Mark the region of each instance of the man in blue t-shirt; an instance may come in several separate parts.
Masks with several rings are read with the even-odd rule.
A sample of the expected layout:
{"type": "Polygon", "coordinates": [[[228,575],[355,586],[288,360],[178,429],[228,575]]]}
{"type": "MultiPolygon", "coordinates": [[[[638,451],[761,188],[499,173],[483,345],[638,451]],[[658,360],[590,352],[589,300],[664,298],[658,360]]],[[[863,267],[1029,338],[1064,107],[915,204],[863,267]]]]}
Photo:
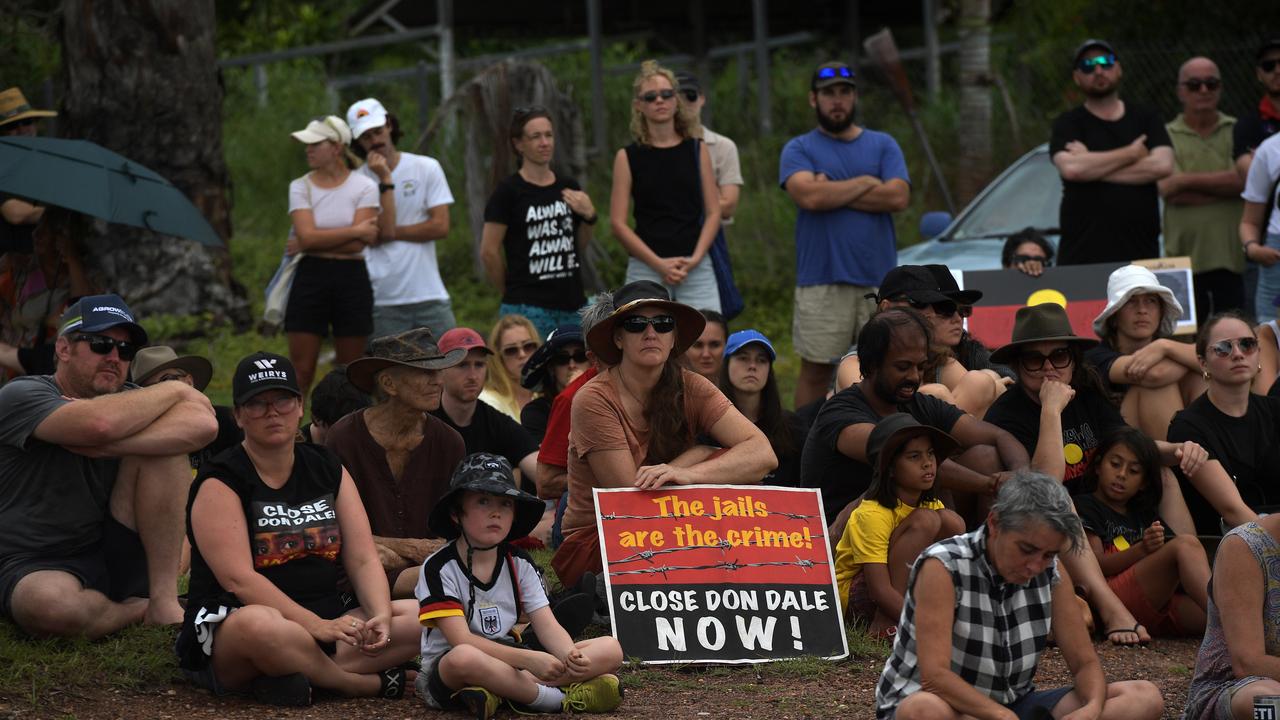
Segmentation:
{"type": "Polygon", "coordinates": [[[795,394],[796,408],[824,397],[835,364],[854,342],[861,327],[875,310],[875,304],[863,296],[876,292],[879,280],[898,263],[892,213],[906,209],[911,194],[905,159],[895,140],[887,134],[860,127],[853,122],[857,97],[854,71],[841,62],[828,62],[818,67],[811,80],[810,104],[815,110],[819,127],[786,143],[780,158],[780,184],[798,206],[796,233],[797,257],[793,341],[802,363],[795,394]]]}

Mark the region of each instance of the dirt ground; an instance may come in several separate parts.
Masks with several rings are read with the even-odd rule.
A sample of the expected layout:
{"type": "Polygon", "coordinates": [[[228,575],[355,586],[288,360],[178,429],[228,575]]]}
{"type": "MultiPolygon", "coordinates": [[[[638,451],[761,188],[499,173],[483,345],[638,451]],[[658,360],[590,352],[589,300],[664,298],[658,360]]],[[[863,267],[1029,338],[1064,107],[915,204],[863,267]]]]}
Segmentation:
{"type": "MultiPolygon", "coordinates": [[[[838,717],[842,720],[873,720],[874,687],[882,668],[883,659],[862,657],[831,664],[771,665],[701,668],[623,670],[625,699],[615,718],[817,718],[838,717]]],[[[414,718],[457,717],[427,710],[418,699],[407,697],[398,701],[319,698],[314,706],[302,709],[269,708],[233,698],[219,699],[184,684],[177,684],[136,693],[105,689],[100,692],[55,693],[40,699],[34,709],[28,700],[0,701],[0,718],[148,718],[186,720],[201,718],[316,720],[398,720],[414,718]]],[[[1096,644],[1109,679],[1147,679],[1159,685],[1165,698],[1165,718],[1180,717],[1199,642],[1195,640],[1162,640],[1145,649],[1126,649],[1096,644]]],[[[1037,678],[1037,687],[1048,688],[1068,683],[1069,675],[1059,653],[1051,648],[1044,656],[1037,678]]],[[[507,709],[499,717],[514,717],[507,709]]]]}

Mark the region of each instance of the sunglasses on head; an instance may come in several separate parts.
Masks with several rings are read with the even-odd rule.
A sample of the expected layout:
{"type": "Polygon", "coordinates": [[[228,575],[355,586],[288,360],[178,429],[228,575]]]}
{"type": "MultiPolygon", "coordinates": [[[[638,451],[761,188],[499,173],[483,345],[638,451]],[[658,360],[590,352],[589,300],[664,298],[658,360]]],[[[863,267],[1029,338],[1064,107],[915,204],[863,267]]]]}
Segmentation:
{"type": "Polygon", "coordinates": [[[1253,337],[1242,337],[1235,339],[1227,339],[1208,345],[1208,349],[1212,351],[1215,355],[1221,358],[1229,357],[1232,353],[1234,345],[1238,347],[1242,355],[1250,355],[1257,351],[1259,347],[1259,341],[1253,337]]]}
{"type": "Polygon", "coordinates": [[[629,316],[620,321],[619,326],[625,331],[632,334],[644,333],[647,326],[652,326],[655,332],[662,334],[671,333],[675,328],[676,322],[673,316],[667,315],[660,315],[649,318],[638,316],[629,316]]]}
{"type": "Polygon", "coordinates": [[[1258,66],[1262,71],[1268,73],[1273,72],[1280,63],[1280,58],[1270,59],[1259,61],[1258,66]]]}
{"type": "Polygon", "coordinates": [[[244,403],[241,407],[242,412],[250,418],[260,418],[265,416],[269,408],[274,409],[277,414],[284,414],[293,410],[299,398],[292,395],[283,395],[271,400],[265,399],[260,396],[252,398],[244,403]]]}
{"type": "Polygon", "coordinates": [[[817,79],[830,79],[839,77],[850,79],[854,78],[854,72],[848,67],[840,66],[842,67],[825,67],[818,70],[815,75],[817,79]]]}
{"type": "Polygon", "coordinates": [[[1220,78],[1192,78],[1180,84],[1189,90],[1197,92],[1204,88],[1210,91],[1217,91],[1222,85],[1220,78]]]}
{"type": "Polygon", "coordinates": [[[1063,369],[1072,363],[1072,354],[1068,347],[1053,349],[1048,355],[1037,353],[1028,353],[1020,355],[1019,362],[1025,371],[1040,371],[1047,360],[1055,369],[1063,369]]]}
{"type": "Polygon", "coordinates": [[[586,351],[580,349],[572,353],[563,352],[555,354],[551,359],[551,363],[556,366],[568,365],[571,361],[578,364],[585,364],[587,361],[586,351]]]}
{"type": "Polygon", "coordinates": [[[654,103],[660,98],[664,100],[670,100],[675,97],[676,91],[672,89],[665,89],[661,90],[651,90],[640,95],[639,98],[646,103],[654,103]]]}
{"type": "Polygon", "coordinates": [[[1116,63],[1116,59],[1114,55],[1102,55],[1092,58],[1079,61],[1076,68],[1082,73],[1087,75],[1093,73],[1095,69],[1100,68],[1106,70],[1112,69],[1116,63]]]}
{"type": "Polygon", "coordinates": [[[512,345],[502,348],[502,354],[506,357],[515,357],[522,354],[531,354],[537,349],[538,344],[530,340],[523,343],[512,345]]]}
{"type": "Polygon", "coordinates": [[[117,340],[108,336],[88,334],[77,334],[70,339],[75,342],[86,342],[93,353],[100,355],[109,355],[114,347],[117,351],[120,359],[126,361],[132,361],[141,347],[130,341],[117,340]]]}

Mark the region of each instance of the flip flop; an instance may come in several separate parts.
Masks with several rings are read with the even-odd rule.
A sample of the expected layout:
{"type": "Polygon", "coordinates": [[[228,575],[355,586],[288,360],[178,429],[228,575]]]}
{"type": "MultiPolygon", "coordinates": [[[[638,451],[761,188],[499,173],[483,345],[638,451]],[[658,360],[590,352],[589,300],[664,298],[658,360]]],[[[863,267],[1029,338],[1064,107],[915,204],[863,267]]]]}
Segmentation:
{"type": "Polygon", "coordinates": [[[1138,632],[1139,628],[1145,629],[1141,623],[1137,623],[1131,628],[1118,628],[1105,631],[1104,634],[1108,641],[1117,646],[1122,647],[1140,646],[1144,647],[1148,645],[1150,640],[1142,640],[1138,632]],[[1112,639],[1115,634],[1132,633],[1139,636],[1139,641],[1132,643],[1122,643],[1112,639]]]}

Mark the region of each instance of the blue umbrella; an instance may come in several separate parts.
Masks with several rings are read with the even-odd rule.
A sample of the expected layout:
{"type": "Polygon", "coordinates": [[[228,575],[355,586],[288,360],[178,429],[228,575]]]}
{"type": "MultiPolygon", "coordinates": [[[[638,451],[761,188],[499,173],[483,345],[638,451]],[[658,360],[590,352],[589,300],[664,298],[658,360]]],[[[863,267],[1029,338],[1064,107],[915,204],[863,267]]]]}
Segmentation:
{"type": "Polygon", "coordinates": [[[12,136],[0,138],[0,191],[46,205],[58,206],[108,221],[152,230],[159,233],[188,238],[209,246],[223,246],[223,241],[187,197],[167,180],[150,169],[89,141],[49,138],[12,136]]]}

